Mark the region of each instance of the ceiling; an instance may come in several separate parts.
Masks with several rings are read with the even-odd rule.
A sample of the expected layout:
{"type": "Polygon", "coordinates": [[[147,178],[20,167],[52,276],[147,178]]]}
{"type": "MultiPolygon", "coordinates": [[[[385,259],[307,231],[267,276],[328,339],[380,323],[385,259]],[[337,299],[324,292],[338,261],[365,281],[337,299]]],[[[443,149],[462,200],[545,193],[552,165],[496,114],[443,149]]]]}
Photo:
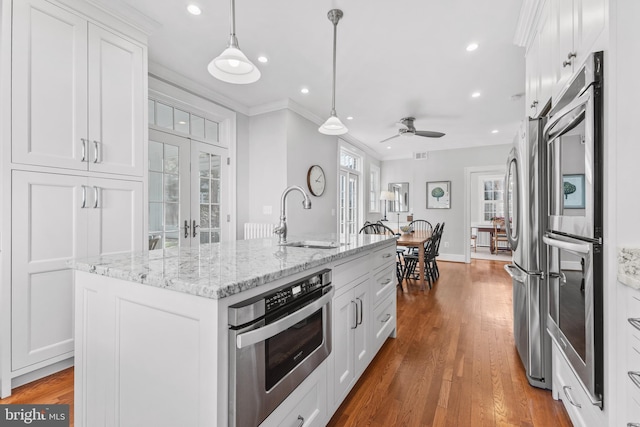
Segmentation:
{"type": "Polygon", "coordinates": [[[149,36],[149,61],[183,76],[247,107],[247,111],[289,98],[323,122],[328,117],[331,105],[332,49],[333,27],[326,14],[335,7],[343,10],[344,16],[338,25],[337,48],[336,109],[339,117],[349,127],[349,135],[372,149],[381,159],[408,158],[415,152],[511,143],[524,112],[524,50],[514,45],[513,40],[522,0],[395,0],[236,0],[236,32],[241,50],[261,69],[262,77],[258,82],[247,85],[234,85],[216,80],[206,70],[207,64],[225,48],[228,40],[230,3],[226,0],[120,0],[160,24],[149,36]],[[416,129],[444,132],[447,136],[437,139],[403,136],[384,143],[378,142],[397,133],[399,119],[414,115],[416,129]],[[185,7],[190,3],[198,4],[203,13],[198,16],[189,15],[185,7]],[[472,41],[480,45],[477,50],[467,53],[466,48],[472,41]],[[259,55],[265,55],[270,61],[265,64],[256,62],[259,55]],[[309,89],[308,95],[299,92],[304,86],[309,89]],[[480,92],[480,97],[472,98],[472,92],[480,92]]]}

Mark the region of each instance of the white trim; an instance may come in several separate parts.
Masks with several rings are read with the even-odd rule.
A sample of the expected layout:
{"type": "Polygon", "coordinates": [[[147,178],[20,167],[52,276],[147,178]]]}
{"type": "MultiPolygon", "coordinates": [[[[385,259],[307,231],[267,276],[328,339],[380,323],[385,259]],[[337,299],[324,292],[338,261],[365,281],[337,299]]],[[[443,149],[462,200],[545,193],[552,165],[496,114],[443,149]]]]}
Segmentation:
{"type": "Polygon", "coordinates": [[[438,255],[438,260],[443,261],[449,262],[466,263],[464,255],[456,254],[443,254],[445,253],[438,255]]]}
{"type": "MultiPolygon", "coordinates": [[[[109,14],[143,32],[148,35],[162,28],[162,24],[146,15],[142,13],[137,9],[125,3],[121,0],[83,0],[86,2],[91,4],[95,7],[109,14]]],[[[65,2],[69,0],[61,0],[65,2]]]]}
{"type": "MultiPolygon", "coordinates": [[[[236,224],[237,220],[237,143],[236,112],[169,82],[150,76],[149,81],[149,96],[156,99],[166,101],[175,106],[179,106],[190,112],[194,111],[202,114],[206,118],[212,119],[219,123],[219,129],[220,141],[228,141],[227,144],[215,143],[208,141],[201,141],[227,149],[230,160],[228,176],[229,181],[228,213],[230,220],[227,224],[229,228],[228,232],[229,240],[236,240],[237,236],[236,224]]],[[[180,134],[180,136],[194,139],[190,135],[180,134]]]]}
{"type": "Polygon", "coordinates": [[[249,116],[249,108],[243,104],[237,101],[227,97],[180,74],[172,70],[153,62],[149,61],[149,76],[157,81],[160,81],[180,89],[185,92],[226,108],[243,114],[249,116]]]}
{"type": "Polygon", "coordinates": [[[464,253],[464,263],[471,263],[471,248],[469,244],[471,233],[471,223],[470,219],[471,213],[471,177],[472,173],[482,173],[486,172],[488,174],[494,173],[496,174],[505,173],[506,166],[502,165],[497,165],[491,166],[485,166],[465,167],[464,170],[465,181],[464,188],[464,224],[463,235],[465,252],[464,253]]]}
{"type": "Polygon", "coordinates": [[[536,32],[535,29],[545,2],[547,0],[524,0],[522,4],[513,40],[513,43],[518,46],[527,48],[530,44],[536,32]]]}

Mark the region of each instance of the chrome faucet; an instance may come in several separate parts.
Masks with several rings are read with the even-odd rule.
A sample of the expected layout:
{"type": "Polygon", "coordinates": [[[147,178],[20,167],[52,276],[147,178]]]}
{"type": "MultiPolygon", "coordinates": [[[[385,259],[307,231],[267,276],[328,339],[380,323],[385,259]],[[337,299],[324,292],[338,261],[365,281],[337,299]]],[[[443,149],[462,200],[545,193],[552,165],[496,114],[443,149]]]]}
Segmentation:
{"type": "Polygon", "coordinates": [[[296,190],[302,193],[304,197],[303,204],[303,209],[311,209],[311,201],[309,197],[302,187],[294,185],[285,189],[281,197],[280,224],[275,228],[274,233],[279,235],[279,245],[286,244],[287,233],[286,214],[286,200],[287,196],[291,191],[296,190]]]}

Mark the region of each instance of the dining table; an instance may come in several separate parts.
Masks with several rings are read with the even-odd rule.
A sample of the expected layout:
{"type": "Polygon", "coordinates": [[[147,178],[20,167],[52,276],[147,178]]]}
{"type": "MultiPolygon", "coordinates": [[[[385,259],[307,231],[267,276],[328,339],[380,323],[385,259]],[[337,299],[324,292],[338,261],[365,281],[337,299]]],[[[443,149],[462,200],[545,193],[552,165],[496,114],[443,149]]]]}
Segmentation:
{"type": "MultiPolygon", "coordinates": [[[[422,289],[425,289],[426,285],[425,268],[425,243],[432,237],[432,232],[424,230],[423,231],[417,230],[412,232],[400,234],[396,242],[396,246],[411,247],[418,247],[418,281],[422,289]]],[[[404,293],[408,292],[407,281],[403,279],[402,284],[402,289],[404,293]]]]}

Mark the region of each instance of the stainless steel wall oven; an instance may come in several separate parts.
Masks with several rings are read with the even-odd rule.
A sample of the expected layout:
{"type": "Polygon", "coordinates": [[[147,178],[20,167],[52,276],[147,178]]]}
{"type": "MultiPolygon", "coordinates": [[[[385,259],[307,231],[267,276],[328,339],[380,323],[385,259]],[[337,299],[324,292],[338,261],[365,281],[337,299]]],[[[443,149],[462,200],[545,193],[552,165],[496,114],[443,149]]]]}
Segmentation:
{"type": "Polygon", "coordinates": [[[552,110],[550,119],[544,129],[544,135],[547,146],[548,198],[548,216],[547,227],[543,240],[547,247],[547,276],[549,288],[549,309],[548,330],[563,352],[594,404],[602,407],[603,401],[603,202],[603,129],[603,56],[601,52],[591,55],[552,110]]]}
{"type": "Polygon", "coordinates": [[[229,307],[229,420],[231,426],[257,426],[331,353],[331,303],[334,291],[331,285],[331,270],[326,269],[295,282],[229,307]]]}

